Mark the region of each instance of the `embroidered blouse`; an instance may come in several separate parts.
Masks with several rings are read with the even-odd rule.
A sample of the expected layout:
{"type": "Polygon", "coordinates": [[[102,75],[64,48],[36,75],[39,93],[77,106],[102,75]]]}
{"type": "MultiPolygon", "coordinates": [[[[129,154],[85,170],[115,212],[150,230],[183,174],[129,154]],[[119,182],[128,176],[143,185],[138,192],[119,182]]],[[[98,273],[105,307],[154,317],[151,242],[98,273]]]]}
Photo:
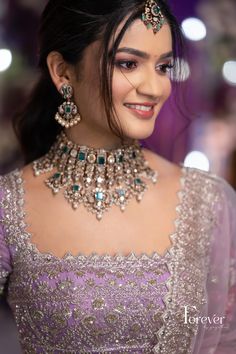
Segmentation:
{"type": "Polygon", "coordinates": [[[88,255],[79,254],[75,257],[68,253],[62,258],[46,253],[41,253],[30,240],[31,236],[26,230],[24,206],[24,183],[21,168],[0,177],[0,293],[5,294],[14,316],[23,353],[72,354],[82,353],[133,354],[148,353],[177,354],[236,354],[236,193],[224,179],[209,172],[182,166],[181,188],[178,192],[179,202],[177,208],[178,216],[175,222],[175,231],[170,237],[172,244],[163,256],[156,253],[138,255],[132,252],[128,255],[99,255],[95,253],[88,255]]]}

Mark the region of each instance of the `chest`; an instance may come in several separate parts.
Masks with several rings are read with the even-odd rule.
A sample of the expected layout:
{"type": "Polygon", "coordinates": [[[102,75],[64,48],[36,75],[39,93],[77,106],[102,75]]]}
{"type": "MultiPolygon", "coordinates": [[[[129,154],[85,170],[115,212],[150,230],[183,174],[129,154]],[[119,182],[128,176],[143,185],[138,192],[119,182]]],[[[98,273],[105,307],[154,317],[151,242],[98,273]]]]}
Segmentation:
{"type": "MultiPolygon", "coordinates": [[[[196,187],[191,189],[187,187],[180,195],[181,201],[177,208],[178,216],[174,232],[171,237],[172,245],[169,252],[163,257],[157,254],[158,266],[153,268],[153,257],[147,257],[151,261],[145,273],[143,265],[138,271],[139,261],[136,255],[122,256],[118,269],[114,264],[115,258],[108,256],[88,256],[82,255],[75,257],[69,255],[62,260],[55,255],[39,252],[43,238],[34,238],[35,244],[38,248],[34,247],[32,242],[34,234],[25,233],[22,205],[22,198],[16,198],[15,194],[11,194],[12,199],[5,211],[6,238],[12,254],[14,271],[11,275],[9,284],[10,294],[9,300],[17,318],[22,329],[23,338],[27,338],[25,345],[33,345],[34,351],[43,345],[45,351],[53,346],[57,338],[64,338],[61,346],[72,344],[72,350],[78,346],[78,334],[87,341],[82,343],[91,347],[92,341],[96,345],[98,338],[100,349],[103,343],[114,342],[114,334],[118,349],[119,340],[125,340],[126,350],[131,344],[135,350],[145,343],[158,352],[164,347],[166,353],[175,353],[177,348],[188,349],[185,351],[191,353],[190,342],[197,329],[195,325],[184,325],[184,306],[190,306],[192,316],[198,316],[206,302],[205,288],[211,237],[214,224],[214,215],[209,205],[213,204],[215,194],[211,193],[212,199],[211,203],[202,198],[200,193],[196,193],[196,187]],[[116,309],[122,312],[121,304],[131,311],[123,312],[119,322],[128,334],[125,339],[117,325],[111,326],[104,323],[108,320],[117,319],[111,313],[109,318],[105,316],[116,309]],[[156,319],[159,323],[151,322],[159,304],[161,312],[157,312],[156,319]],[[131,325],[138,319],[141,327],[131,325]],[[34,344],[31,338],[39,338],[39,342],[34,344]],[[157,331],[155,338],[148,335],[154,333],[154,327],[157,331]],[[91,336],[86,338],[89,328],[91,336]],[[148,331],[143,331],[146,324],[148,331]],[[107,266],[105,270],[103,260],[107,266]]],[[[67,216],[73,229],[81,230],[81,238],[86,230],[88,238],[90,226],[94,238],[96,227],[88,222],[83,224],[82,212],[79,220],[70,217],[61,210],[55,211],[51,219],[49,213],[52,205],[47,202],[43,213],[39,212],[40,208],[31,209],[36,221],[38,214],[38,226],[46,220],[51,220],[48,225],[52,225],[52,220],[60,226],[56,230],[63,228],[63,217],[67,216]]],[[[116,226],[105,233],[105,237],[113,236],[113,230],[122,235],[125,228],[118,217],[114,215],[113,222],[116,226]]],[[[148,240],[147,233],[141,227],[141,223],[134,228],[143,240],[148,240]]],[[[50,237],[48,232],[53,229],[41,228],[39,235],[45,235],[45,243],[50,237]]],[[[96,251],[94,244],[91,240],[91,250],[96,251]]],[[[100,238],[103,230],[98,228],[100,238]]],[[[65,235],[66,228],[60,235],[65,235]]],[[[41,201],[45,197],[41,194],[41,201]]],[[[141,211],[137,219],[141,218],[141,211]]],[[[85,236],[81,241],[86,241],[85,236]]],[[[62,254],[66,250],[60,250],[62,254]]],[[[133,219],[131,214],[129,220],[133,219]]]]}
{"type": "Polygon", "coordinates": [[[181,202],[174,186],[168,191],[158,186],[154,187],[150,186],[148,191],[144,196],[141,202],[131,199],[124,212],[114,206],[109,211],[105,213],[102,220],[98,221],[94,215],[90,213],[81,205],[77,210],[73,210],[61,194],[52,197],[49,190],[45,189],[35,191],[26,195],[26,202],[24,206],[26,210],[26,216],[27,230],[32,235],[31,242],[35,243],[41,252],[49,252],[61,257],[68,251],[75,256],[79,252],[86,254],[94,252],[101,254],[105,253],[114,254],[118,252],[126,255],[132,251],[139,255],[143,252],[150,254],[155,251],[162,255],[171,245],[171,241],[169,236],[175,231],[175,220],[180,217],[175,207],[181,202]]]}

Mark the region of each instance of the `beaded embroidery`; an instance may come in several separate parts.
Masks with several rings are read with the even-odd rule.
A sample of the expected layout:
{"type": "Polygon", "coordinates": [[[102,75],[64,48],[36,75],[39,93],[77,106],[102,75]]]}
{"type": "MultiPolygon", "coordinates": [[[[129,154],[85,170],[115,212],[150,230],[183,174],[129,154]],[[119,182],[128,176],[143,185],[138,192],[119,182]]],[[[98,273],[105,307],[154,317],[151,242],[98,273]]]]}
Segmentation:
{"type": "Polygon", "coordinates": [[[13,270],[9,278],[8,301],[13,311],[19,331],[20,339],[24,353],[36,353],[40,352],[55,353],[131,353],[162,353],[166,354],[191,353],[191,342],[198,329],[197,325],[184,324],[183,305],[191,305],[193,310],[191,315],[198,315],[206,303],[205,284],[206,270],[209,266],[209,248],[212,229],[217,222],[212,211],[215,204],[219,202],[220,195],[217,188],[218,180],[214,176],[198,170],[183,168],[184,175],[181,180],[183,188],[179,193],[180,203],[177,208],[179,216],[175,223],[176,231],[170,237],[173,245],[162,258],[155,252],[150,256],[143,253],[140,257],[131,252],[128,256],[118,255],[114,256],[93,254],[89,256],[82,255],[74,256],[67,254],[61,259],[49,254],[40,253],[34,245],[30,243],[30,234],[26,232],[26,225],[24,221],[24,191],[21,170],[16,170],[5,176],[0,178],[0,186],[6,194],[0,204],[4,212],[1,222],[5,226],[6,235],[5,240],[11,254],[13,270]]]}

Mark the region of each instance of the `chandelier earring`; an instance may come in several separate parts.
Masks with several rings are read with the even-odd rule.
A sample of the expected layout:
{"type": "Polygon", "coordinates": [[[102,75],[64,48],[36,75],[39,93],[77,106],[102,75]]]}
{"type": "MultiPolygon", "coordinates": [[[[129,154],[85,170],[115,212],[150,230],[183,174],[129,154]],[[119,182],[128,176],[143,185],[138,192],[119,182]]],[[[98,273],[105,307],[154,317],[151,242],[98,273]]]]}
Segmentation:
{"type": "Polygon", "coordinates": [[[55,118],[63,127],[68,128],[72,127],[76,125],[81,121],[81,117],[78,111],[78,107],[77,106],[71,99],[73,96],[73,89],[71,85],[67,84],[63,84],[61,88],[60,87],[60,92],[63,97],[66,101],[60,106],[58,107],[58,111],[55,116],[55,118]]]}

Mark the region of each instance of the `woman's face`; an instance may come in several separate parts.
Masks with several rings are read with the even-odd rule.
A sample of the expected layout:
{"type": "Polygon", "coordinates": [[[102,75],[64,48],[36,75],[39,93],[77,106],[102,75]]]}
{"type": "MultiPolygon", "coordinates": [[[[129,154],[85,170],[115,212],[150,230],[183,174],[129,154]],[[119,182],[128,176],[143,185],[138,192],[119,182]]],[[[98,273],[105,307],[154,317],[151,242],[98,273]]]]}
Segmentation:
{"type": "MultiPolygon", "coordinates": [[[[172,46],[172,38],[169,25],[165,24],[157,34],[153,33],[152,29],[147,29],[143,22],[138,19],[127,30],[120,44],[115,57],[115,63],[112,87],[112,93],[115,110],[119,121],[127,141],[135,139],[144,139],[151,135],[153,131],[156,119],[164,103],[170,95],[171,89],[171,85],[169,77],[169,66],[173,63],[172,46]]],[[[78,129],[78,134],[84,137],[87,130],[93,139],[93,143],[103,140],[103,144],[114,146],[118,138],[113,134],[108,126],[103,103],[100,96],[99,88],[99,84],[100,46],[100,42],[95,42],[86,49],[82,62],[79,66],[79,73],[77,79],[72,83],[75,93],[75,100],[79,108],[82,119],[81,123],[77,126],[70,129],[78,129]]],[[[118,29],[117,34],[124,24],[124,21],[118,29]]]]}

